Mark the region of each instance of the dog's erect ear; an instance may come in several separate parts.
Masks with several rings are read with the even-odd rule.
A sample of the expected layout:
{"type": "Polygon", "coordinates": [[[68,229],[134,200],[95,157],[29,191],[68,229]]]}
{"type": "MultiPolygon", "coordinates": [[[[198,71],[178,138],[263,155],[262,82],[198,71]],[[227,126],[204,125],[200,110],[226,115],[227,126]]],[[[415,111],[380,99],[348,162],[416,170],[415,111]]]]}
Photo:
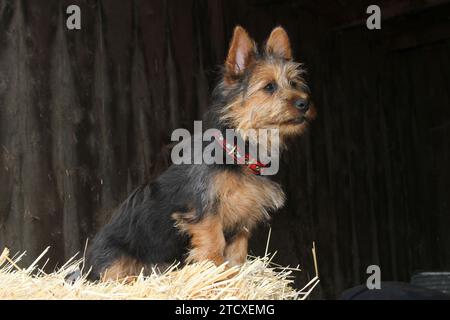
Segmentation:
{"type": "Polygon", "coordinates": [[[266,50],[267,54],[274,55],[288,60],[292,59],[292,54],[290,42],[289,38],[286,31],[280,26],[273,29],[266,43],[266,50]]]}
{"type": "Polygon", "coordinates": [[[225,63],[225,80],[232,82],[234,78],[242,74],[247,67],[254,61],[256,53],[256,48],[255,43],[249,36],[245,29],[240,26],[235,26],[233,37],[231,41],[229,51],[225,63]]]}

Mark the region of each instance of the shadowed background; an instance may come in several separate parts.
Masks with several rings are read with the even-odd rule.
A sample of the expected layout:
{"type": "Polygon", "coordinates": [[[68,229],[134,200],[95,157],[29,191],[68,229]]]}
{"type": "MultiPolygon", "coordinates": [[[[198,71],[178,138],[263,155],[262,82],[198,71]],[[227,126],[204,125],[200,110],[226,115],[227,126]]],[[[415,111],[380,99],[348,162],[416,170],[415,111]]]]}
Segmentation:
{"type": "MultiPolygon", "coordinates": [[[[279,178],[287,193],[287,207],[273,216],[270,251],[277,251],[275,262],[285,265],[299,265],[305,270],[297,279],[301,284],[315,274],[310,250],[313,240],[317,244],[321,285],[315,297],[334,298],[344,289],[365,281],[367,265],[380,264],[383,279],[408,281],[413,271],[450,268],[450,76],[450,1],[362,1],[188,0],[178,1],[60,0],[0,0],[0,248],[7,246],[13,251],[26,250],[28,263],[50,245],[50,267],[61,264],[75,253],[83,250],[87,238],[92,236],[133,188],[161,173],[170,163],[170,134],[174,128],[191,128],[207,109],[209,94],[217,77],[217,66],[223,62],[233,27],[241,23],[260,44],[274,27],[282,24],[290,35],[295,57],[307,65],[309,82],[319,114],[309,133],[292,145],[282,162],[279,178]],[[365,27],[366,9],[369,4],[380,4],[383,17],[382,30],[370,31],[365,27]],[[67,31],[65,10],[70,3],[80,5],[82,15],[82,31],[67,31]]],[[[252,254],[264,254],[268,228],[261,227],[251,240],[252,254]]]]}

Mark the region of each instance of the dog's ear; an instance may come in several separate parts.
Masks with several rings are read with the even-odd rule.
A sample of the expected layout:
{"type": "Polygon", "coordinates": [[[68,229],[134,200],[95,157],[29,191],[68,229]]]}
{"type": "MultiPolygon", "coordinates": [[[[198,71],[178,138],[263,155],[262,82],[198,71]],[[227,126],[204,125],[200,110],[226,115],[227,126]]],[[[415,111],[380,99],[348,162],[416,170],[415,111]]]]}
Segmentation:
{"type": "Polygon", "coordinates": [[[292,60],[292,54],[290,42],[289,38],[285,29],[279,26],[273,29],[266,43],[266,53],[270,55],[274,55],[283,58],[287,60],[292,60]]]}
{"type": "Polygon", "coordinates": [[[245,29],[240,26],[236,26],[234,30],[233,36],[225,63],[225,79],[227,82],[231,82],[237,77],[241,75],[250,64],[254,61],[256,54],[256,47],[255,43],[249,36],[245,29]]]}

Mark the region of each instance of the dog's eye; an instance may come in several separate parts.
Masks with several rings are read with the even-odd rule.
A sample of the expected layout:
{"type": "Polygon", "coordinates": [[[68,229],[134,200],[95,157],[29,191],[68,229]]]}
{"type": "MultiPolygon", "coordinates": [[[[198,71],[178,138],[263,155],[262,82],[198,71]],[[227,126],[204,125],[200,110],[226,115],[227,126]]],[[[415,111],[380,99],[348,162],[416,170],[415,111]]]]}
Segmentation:
{"type": "Polygon", "coordinates": [[[277,84],[275,82],[271,82],[267,84],[264,88],[265,91],[271,94],[274,93],[277,88],[277,84]]]}

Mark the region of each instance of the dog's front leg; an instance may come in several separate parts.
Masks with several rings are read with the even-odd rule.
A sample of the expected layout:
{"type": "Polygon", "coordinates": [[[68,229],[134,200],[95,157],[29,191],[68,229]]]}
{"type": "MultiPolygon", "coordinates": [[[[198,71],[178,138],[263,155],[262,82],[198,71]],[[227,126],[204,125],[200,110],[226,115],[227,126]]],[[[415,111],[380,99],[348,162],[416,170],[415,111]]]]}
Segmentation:
{"type": "Polygon", "coordinates": [[[204,260],[212,260],[216,265],[220,265],[225,262],[224,256],[225,242],[223,231],[222,223],[219,215],[211,215],[205,217],[197,223],[188,225],[187,230],[191,237],[191,249],[187,261],[190,262],[198,262],[204,260]]]}
{"type": "Polygon", "coordinates": [[[247,229],[243,229],[237,234],[236,234],[226,246],[225,251],[225,259],[229,262],[229,266],[242,265],[246,260],[247,255],[248,251],[248,246],[249,232],[247,229]]]}

